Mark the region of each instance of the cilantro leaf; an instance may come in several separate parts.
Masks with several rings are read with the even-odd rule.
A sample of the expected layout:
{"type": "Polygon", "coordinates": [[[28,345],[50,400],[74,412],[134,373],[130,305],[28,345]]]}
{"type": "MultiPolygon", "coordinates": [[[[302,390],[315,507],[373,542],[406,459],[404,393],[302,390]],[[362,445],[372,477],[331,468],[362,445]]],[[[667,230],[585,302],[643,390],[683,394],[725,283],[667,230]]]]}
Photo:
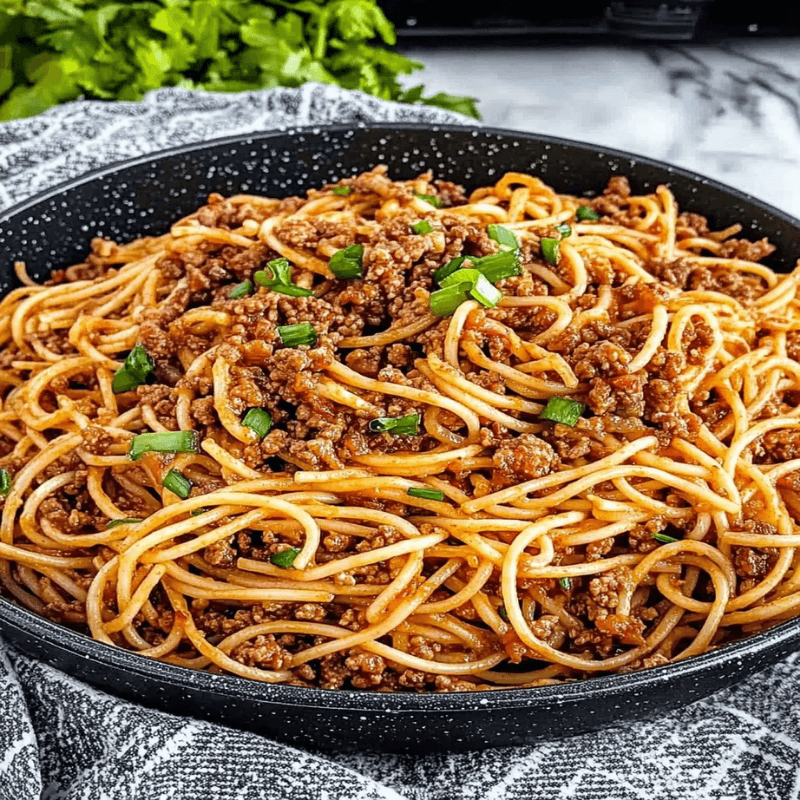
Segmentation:
{"type": "Polygon", "coordinates": [[[421,69],[423,65],[387,48],[396,44],[395,29],[375,0],[169,0],[0,0],[0,120],[33,116],[54,105],[80,97],[103,99],[138,100],[149,90],[163,86],[178,86],[216,91],[244,91],[316,81],[361,90],[381,98],[433,105],[479,117],[474,99],[440,93],[425,97],[423,87],[404,88],[397,79],[421,69]]]}

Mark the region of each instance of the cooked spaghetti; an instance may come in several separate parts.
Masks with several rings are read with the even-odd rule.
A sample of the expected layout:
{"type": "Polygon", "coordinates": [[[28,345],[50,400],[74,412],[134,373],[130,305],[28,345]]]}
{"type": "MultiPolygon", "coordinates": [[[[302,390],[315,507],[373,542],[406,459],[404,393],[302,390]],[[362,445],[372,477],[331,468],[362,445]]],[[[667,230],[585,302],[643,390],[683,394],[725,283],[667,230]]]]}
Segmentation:
{"type": "Polygon", "coordinates": [[[215,196],[165,235],[123,244],[95,239],[90,257],[38,286],[16,265],[23,284],[0,303],[2,407],[0,417],[2,514],[0,575],[7,594],[32,611],[111,643],[173,664],[304,686],[402,691],[452,691],[542,684],[648,667],[688,658],[788,619],[800,611],[800,309],[797,271],[783,276],[758,263],[773,247],[735,238],[739,224],[713,233],[702,216],[680,212],[667,187],[634,197],[625,178],[613,178],[604,194],[591,200],[557,194],[536,177],[513,173],[468,195],[447,180],[393,181],[380,168],[298,197],[215,196]]]}

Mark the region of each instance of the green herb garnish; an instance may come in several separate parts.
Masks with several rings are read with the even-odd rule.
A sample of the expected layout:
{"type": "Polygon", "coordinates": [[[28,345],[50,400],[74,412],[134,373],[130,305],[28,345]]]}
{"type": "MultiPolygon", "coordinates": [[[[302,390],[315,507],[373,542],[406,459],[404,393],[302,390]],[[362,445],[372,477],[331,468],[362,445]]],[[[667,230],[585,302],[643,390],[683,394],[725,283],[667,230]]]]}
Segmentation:
{"type": "Polygon", "coordinates": [[[141,518],[121,518],[117,519],[111,520],[106,524],[106,530],[111,529],[120,525],[127,524],[134,524],[143,521],[141,518]]]}
{"type": "Polygon", "coordinates": [[[411,224],[411,230],[416,234],[425,234],[433,232],[434,228],[428,220],[422,220],[411,224]]]}
{"type": "Polygon", "coordinates": [[[571,591],[571,579],[568,577],[564,577],[559,579],[559,583],[562,588],[566,591],[571,591]]]}
{"type": "Polygon", "coordinates": [[[414,413],[398,417],[383,417],[374,419],[369,422],[369,430],[378,433],[390,433],[394,435],[418,435],[419,432],[420,414],[414,413]]]}
{"type": "Polygon", "coordinates": [[[232,288],[229,294],[229,299],[240,299],[251,294],[253,290],[253,283],[248,279],[238,284],[232,288]]]}
{"type": "Polygon", "coordinates": [[[353,190],[351,186],[337,186],[332,189],[332,194],[339,196],[347,196],[351,194],[353,190]]]}
{"type": "Polygon", "coordinates": [[[460,268],[467,259],[467,256],[458,256],[435,270],[433,274],[433,280],[438,283],[439,283],[460,268]]]}
{"type": "Polygon", "coordinates": [[[187,499],[190,495],[193,483],[180,472],[176,470],[172,469],[164,476],[162,483],[163,487],[175,494],[182,499],[187,499]]]}
{"type": "Polygon", "coordinates": [[[300,552],[300,548],[290,548],[274,553],[270,556],[270,560],[273,565],[283,568],[291,568],[297,556],[300,552]]]}
{"type": "Polygon", "coordinates": [[[6,496],[10,493],[12,486],[12,480],[8,470],[4,468],[0,468],[0,496],[6,496]]]}
{"type": "Polygon", "coordinates": [[[572,231],[571,226],[565,223],[555,225],[555,228],[559,234],[562,238],[566,238],[570,236],[572,231]]]}
{"type": "Polygon", "coordinates": [[[519,251],[513,250],[508,250],[478,258],[470,259],[472,267],[480,272],[493,284],[504,279],[522,274],[522,268],[519,261],[519,251]]]}
{"type": "Polygon", "coordinates": [[[414,193],[416,197],[433,206],[438,209],[442,208],[442,201],[438,197],[431,195],[419,193],[414,193]]]}
{"type": "Polygon", "coordinates": [[[199,508],[194,510],[190,512],[190,516],[192,517],[196,517],[201,515],[207,512],[209,509],[205,507],[201,508],[199,508]]]}
{"type": "Polygon", "coordinates": [[[316,343],[317,337],[316,331],[313,325],[309,323],[300,323],[296,324],[283,326],[278,326],[277,331],[282,342],[286,347],[308,346],[312,346],[316,343]]]}
{"type": "Polygon", "coordinates": [[[679,539],[666,534],[661,533],[657,533],[652,536],[658,542],[666,544],[675,542],[680,541],[679,539]]]}
{"type": "Polygon", "coordinates": [[[314,292],[303,287],[299,287],[292,283],[289,262],[286,258],[278,258],[268,262],[267,267],[269,271],[263,270],[257,271],[254,275],[255,282],[260,286],[269,288],[274,291],[296,297],[312,296],[314,292]]]}
{"type": "Polygon", "coordinates": [[[541,238],[540,243],[541,251],[543,256],[547,262],[553,265],[557,265],[559,260],[560,250],[560,241],[552,238],[541,238]]]}
{"type": "Polygon", "coordinates": [[[482,273],[475,269],[459,269],[441,281],[442,290],[454,286],[462,287],[467,284],[466,292],[486,307],[495,307],[502,297],[502,292],[491,284],[482,273]]]}
{"type": "Polygon", "coordinates": [[[444,501],[444,493],[440,490],[429,488],[420,488],[412,487],[407,490],[407,494],[412,497],[429,500],[440,501],[444,501]]]}
{"type": "Polygon", "coordinates": [[[134,436],[130,443],[129,458],[135,461],[142,457],[146,453],[151,452],[174,453],[193,453],[198,451],[198,433],[194,431],[169,432],[147,433],[134,436]]]}
{"type": "Polygon", "coordinates": [[[337,278],[344,279],[353,279],[362,277],[362,263],[364,248],[362,244],[353,244],[334,253],[329,260],[329,267],[331,271],[337,278]]]}
{"type": "Polygon", "coordinates": [[[508,229],[498,224],[491,224],[487,226],[487,232],[488,236],[499,244],[502,250],[519,250],[520,246],[519,242],[515,234],[508,229]]]}
{"type": "Polygon", "coordinates": [[[267,434],[271,428],[272,424],[272,419],[270,414],[266,410],[259,408],[250,408],[242,419],[242,425],[253,430],[262,440],[267,434]]]}
{"type": "Polygon", "coordinates": [[[576,212],[576,218],[581,221],[595,221],[599,220],[601,215],[591,207],[583,205],[579,207],[576,212]]]}
{"type": "Polygon", "coordinates": [[[505,621],[509,621],[509,617],[506,609],[504,605],[499,606],[497,611],[499,616],[505,621]]]}
{"type": "Polygon", "coordinates": [[[580,402],[556,396],[549,399],[544,409],[540,414],[540,418],[560,423],[571,427],[575,426],[582,413],[586,410],[586,406],[580,402]]]}
{"type": "Polygon", "coordinates": [[[147,378],[154,368],[153,362],[142,345],[138,343],[130,352],[126,358],[124,364],[114,374],[112,381],[112,392],[117,394],[133,390],[145,382],[147,378]]]}

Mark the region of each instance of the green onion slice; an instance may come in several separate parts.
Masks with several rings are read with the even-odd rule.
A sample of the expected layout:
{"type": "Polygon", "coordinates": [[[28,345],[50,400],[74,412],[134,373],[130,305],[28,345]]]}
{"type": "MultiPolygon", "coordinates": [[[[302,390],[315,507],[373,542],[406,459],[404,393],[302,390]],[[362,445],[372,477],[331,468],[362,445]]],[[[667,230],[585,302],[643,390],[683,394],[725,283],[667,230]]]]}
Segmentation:
{"type": "Polygon", "coordinates": [[[271,428],[272,424],[272,419],[270,414],[266,410],[259,408],[250,408],[242,419],[242,424],[255,432],[262,440],[267,434],[271,428]]]}
{"type": "Polygon", "coordinates": [[[679,539],[666,534],[661,533],[657,533],[653,535],[654,539],[659,542],[664,544],[673,543],[679,541],[679,539]]]}
{"type": "Polygon", "coordinates": [[[424,234],[431,233],[434,229],[430,222],[426,220],[422,220],[415,223],[412,223],[410,227],[415,234],[424,234]]]}
{"type": "Polygon", "coordinates": [[[503,620],[508,621],[509,619],[507,611],[504,605],[501,605],[498,609],[498,614],[503,620]]]}
{"type": "Polygon", "coordinates": [[[599,220],[601,215],[591,207],[587,206],[580,206],[576,212],[576,218],[580,221],[595,221],[599,220]]]}
{"type": "Polygon", "coordinates": [[[553,265],[558,265],[559,257],[560,244],[559,240],[551,238],[541,238],[540,243],[541,251],[543,256],[547,262],[553,265]]]}
{"type": "Polygon", "coordinates": [[[282,568],[291,568],[297,556],[300,552],[300,548],[290,548],[271,554],[270,559],[271,563],[282,568]]]}
{"type": "Polygon", "coordinates": [[[439,283],[460,268],[468,258],[467,256],[457,256],[433,272],[433,280],[438,283],[439,283]]]}
{"type": "Polygon", "coordinates": [[[111,520],[106,524],[106,529],[110,529],[124,524],[134,524],[143,521],[141,518],[120,518],[118,519],[111,520]]]}
{"type": "Polygon", "coordinates": [[[198,433],[194,431],[169,432],[147,433],[134,436],[130,443],[129,458],[135,461],[142,457],[145,453],[152,452],[175,453],[193,453],[198,451],[198,433]]]}
{"type": "Polygon", "coordinates": [[[163,487],[175,494],[182,499],[186,499],[189,497],[193,483],[180,472],[177,470],[171,469],[164,477],[162,483],[163,487]]]}
{"type": "Polygon", "coordinates": [[[399,417],[383,417],[374,419],[369,422],[369,430],[378,433],[390,433],[394,435],[418,435],[419,431],[420,414],[414,413],[399,417]]]}
{"type": "Polygon", "coordinates": [[[248,279],[233,287],[229,294],[229,299],[240,299],[251,294],[253,289],[253,283],[248,279]]]}
{"type": "Polygon", "coordinates": [[[291,284],[284,285],[282,284],[277,284],[269,288],[273,291],[286,295],[296,297],[308,297],[314,295],[311,290],[291,284]]]}
{"type": "Polygon", "coordinates": [[[519,262],[519,252],[514,250],[508,250],[471,260],[472,266],[483,274],[491,284],[510,277],[522,274],[522,268],[519,262]]]}
{"type": "Polygon", "coordinates": [[[439,290],[431,294],[429,300],[429,306],[431,311],[435,316],[444,317],[452,315],[459,306],[468,299],[472,285],[467,281],[461,283],[455,284],[439,290]]]}
{"type": "Polygon", "coordinates": [[[502,250],[519,250],[520,246],[519,242],[515,234],[508,229],[498,224],[491,224],[487,226],[488,236],[499,244],[502,250]]]}
{"type": "Polygon", "coordinates": [[[332,189],[332,194],[339,196],[347,196],[351,194],[353,190],[351,186],[337,186],[332,189]]]}
{"type": "Polygon", "coordinates": [[[433,206],[438,209],[442,208],[442,201],[438,197],[431,195],[419,193],[414,193],[416,197],[433,206]]]}
{"type": "Polygon", "coordinates": [[[549,420],[574,427],[581,415],[585,411],[586,406],[580,402],[556,396],[549,398],[546,406],[540,415],[541,419],[549,420]]]}
{"type": "Polygon", "coordinates": [[[566,591],[571,591],[571,580],[568,576],[563,578],[559,579],[559,583],[562,588],[566,591]]]}
{"type": "Polygon", "coordinates": [[[362,244],[353,244],[333,254],[330,259],[328,265],[331,271],[337,278],[344,279],[362,278],[362,263],[364,248],[362,244]]]}
{"type": "Polygon", "coordinates": [[[203,507],[194,510],[190,512],[190,516],[192,517],[196,517],[201,515],[207,512],[209,509],[205,507],[203,507]]]}
{"type": "Polygon", "coordinates": [[[112,392],[118,394],[132,390],[144,383],[154,368],[154,364],[142,344],[137,344],[130,352],[126,358],[124,364],[114,374],[112,381],[112,392]]]}
{"type": "Polygon", "coordinates": [[[255,283],[259,285],[287,295],[299,297],[314,295],[311,290],[297,286],[292,283],[290,271],[290,262],[285,258],[278,258],[268,262],[267,266],[269,273],[265,270],[257,271],[254,275],[255,283]]]}
{"type": "Polygon", "coordinates": [[[286,347],[311,346],[315,344],[317,339],[316,331],[313,325],[309,323],[301,323],[292,325],[278,326],[277,331],[282,342],[286,347]]]}
{"type": "Polygon", "coordinates": [[[407,490],[408,496],[423,499],[438,501],[444,501],[444,493],[440,490],[429,488],[420,488],[412,487],[407,490]]]}
{"type": "Polygon", "coordinates": [[[0,468],[0,496],[7,496],[10,492],[12,485],[11,477],[6,468],[0,468]]]}
{"type": "Polygon", "coordinates": [[[502,297],[502,292],[492,285],[482,273],[475,269],[459,269],[441,281],[441,285],[443,289],[453,286],[462,286],[468,284],[467,290],[472,297],[487,307],[495,307],[502,297]]]}
{"type": "Polygon", "coordinates": [[[571,235],[572,231],[571,226],[565,223],[555,225],[555,228],[558,232],[562,238],[567,238],[571,235]]]}

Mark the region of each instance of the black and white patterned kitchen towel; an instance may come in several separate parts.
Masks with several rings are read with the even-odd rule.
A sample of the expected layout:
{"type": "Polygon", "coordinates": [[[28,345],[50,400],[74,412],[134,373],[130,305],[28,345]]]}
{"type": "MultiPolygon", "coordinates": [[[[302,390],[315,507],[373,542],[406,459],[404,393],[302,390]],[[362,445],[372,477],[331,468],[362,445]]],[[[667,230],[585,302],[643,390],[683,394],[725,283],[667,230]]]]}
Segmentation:
{"type": "MultiPolygon", "coordinates": [[[[783,800],[800,800],[800,659],[792,658],[732,689],[662,718],[613,730],[533,746],[454,755],[407,756],[310,753],[217,725],[153,711],[105,694],[25,656],[0,642],[0,800],[387,800],[783,800]]],[[[227,95],[160,89],[138,104],[75,102],[31,119],[0,125],[0,208],[100,165],[183,143],[298,124],[371,121],[467,122],[463,117],[437,109],[394,104],[327,86],[227,95]]]]}

